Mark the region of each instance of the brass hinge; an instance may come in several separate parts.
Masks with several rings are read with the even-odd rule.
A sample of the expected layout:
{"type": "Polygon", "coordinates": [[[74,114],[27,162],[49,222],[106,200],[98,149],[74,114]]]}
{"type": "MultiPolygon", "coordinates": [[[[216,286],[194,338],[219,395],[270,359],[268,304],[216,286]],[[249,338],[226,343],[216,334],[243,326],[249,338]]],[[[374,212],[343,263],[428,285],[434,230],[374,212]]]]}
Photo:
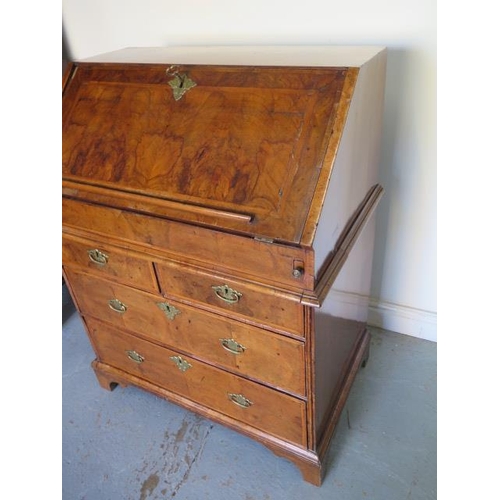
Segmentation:
{"type": "Polygon", "coordinates": [[[256,241],[257,241],[270,244],[274,243],[274,241],[272,238],[262,237],[255,236],[254,239],[256,241]]]}

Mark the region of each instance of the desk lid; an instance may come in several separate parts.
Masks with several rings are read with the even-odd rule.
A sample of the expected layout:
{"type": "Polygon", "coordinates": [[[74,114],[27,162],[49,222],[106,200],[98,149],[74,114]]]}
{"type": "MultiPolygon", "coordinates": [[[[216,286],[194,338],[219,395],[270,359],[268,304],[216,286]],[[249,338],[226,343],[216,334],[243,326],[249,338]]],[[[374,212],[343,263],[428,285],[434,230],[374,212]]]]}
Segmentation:
{"type": "Polygon", "coordinates": [[[190,64],[142,64],[82,62],[72,65],[63,94],[63,195],[93,202],[208,226],[251,236],[300,245],[305,228],[316,224],[357,75],[357,68],[335,67],[222,66],[190,64]]]}

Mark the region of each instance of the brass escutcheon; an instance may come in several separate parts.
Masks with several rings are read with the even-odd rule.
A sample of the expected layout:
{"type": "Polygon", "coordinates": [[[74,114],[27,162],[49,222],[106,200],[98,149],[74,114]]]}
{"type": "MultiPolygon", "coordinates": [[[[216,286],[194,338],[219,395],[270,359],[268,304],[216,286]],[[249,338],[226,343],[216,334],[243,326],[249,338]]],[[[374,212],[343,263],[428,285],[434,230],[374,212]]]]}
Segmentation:
{"type": "Polygon", "coordinates": [[[116,298],[109,300],[108,304],[111,309],[116,312],[122,314],[126,312],[127,308],[127,306],[116,298]]]}
{"type": "Polygon", "coordinates": [[[229,287],[229,286],[225,284],[223,285],[216,285],[212,286],[212,290],[213,289],[217,297],[227,303],[232,304],[237,303],[243,294],[229,287]]]}
{"type": "Polygon", "coordinates": [[[245,351],[246,347],[242,345],[233,339],[229,339],[219,339],[223,348],[231,353],[236,355],[241,354],[245,351]]]}
{"type": "Polygon", "coordinates": [[[90,249],[87,251],[90,261],[98,265],[103,266],[107,264],[109,257],[98,249],[90,249]]]}
{"type": "Polygon", "coordinates": [[[167,302],[159,302],[156,304],[159,308],[159,309],[163,311],[169,320],[173,320],[181,311],[176,308],[176,307],[172,305],[167,302]]]}
{"type": "Polygon", "coordinates": [[[245,409],[250,407],[253,403],[241,394],[228,393],[228,396],[231,402],[240,407],[245,409]]]}
{"type": "Polygon", "coordinates": [[[180,371],[184,372],[188,370],[188,369],[192,367],[192,365],[181,357],[182,356],[171,356],[170,359],[176,364],[180,371]]]}
{"type": "Polygon", "coordinates": [[[180,100],[186,92],[197,85],[194,81],[187,76],[187,74],[179,74],[175,69],[174,71],[175,66],[172,66],[166,70],[166,74],[169,75],[173,74],[174,78],[168,82],[171,87],[173,91],[173,96],[176,101],[180,100]]]}

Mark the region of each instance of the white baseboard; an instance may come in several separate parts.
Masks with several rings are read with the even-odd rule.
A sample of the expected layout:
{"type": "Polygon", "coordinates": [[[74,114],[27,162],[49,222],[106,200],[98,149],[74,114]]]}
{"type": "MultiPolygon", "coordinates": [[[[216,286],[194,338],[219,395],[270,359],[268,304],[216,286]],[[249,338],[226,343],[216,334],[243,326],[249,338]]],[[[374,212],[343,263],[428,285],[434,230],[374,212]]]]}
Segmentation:
{"type": "Polygon", "coordinates": [[[336,290],[332,290],[332,294],[335,302],[340,302],[343,307],[352,307],[353,304],[368,303],[369,305],[367,321],[368,325],[432,341],[437,342],[437,313],[418,309],[383,301],[352,293],[336,290]]]}
{"type": "Polygon", "coordinates": [[[404,306],[387,302],[371,299],[369,308],[368,321],[369,325],[404,334],[432,341],[437,342],[437,313],[404,306]]]}

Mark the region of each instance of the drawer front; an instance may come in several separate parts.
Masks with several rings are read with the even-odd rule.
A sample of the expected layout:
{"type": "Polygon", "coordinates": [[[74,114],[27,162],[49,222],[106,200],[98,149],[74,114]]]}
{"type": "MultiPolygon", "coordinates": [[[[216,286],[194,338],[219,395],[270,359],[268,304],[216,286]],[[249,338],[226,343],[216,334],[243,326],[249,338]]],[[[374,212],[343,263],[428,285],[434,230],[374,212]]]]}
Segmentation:
{"type": "Polygon", "coordinates": [[[82,314],[92,316],[138,334],[151,340],[182,351],[235,372],[298,395],[305,395],[305,379],[304,346],[302,342],[221,317],[171,300],[167,301],[159,295],[153,295],[105,280],[100,280],[90,275],[69,271],[68,276],[82,314]],[[114,299],[120,301],[110,305],[109,301],[114,299]],[[120,303],[126,310],[120,311],[120,303]]]}
{"type": "Polygon", "coordinates": [[[227,415],[275,436],[306,447],[306,431],[305,402],[290,396],[234,375],[173,351],[95,321],[89,321],[89,331],[100,361],[125,371],[221,413],[227,415]]]}
{"type": "Polygon", "coordinates": [[[172,262],[155,263],[161,290],[165,297],[172,297],[194,302],[239,319],[297,335],[304,336],[303,319],[303,310],[298,297],[294,300],[293,295],[287,295],[266,287],[245,283],[232,279],[228,279],[222,275],[208,273],[202,270],[172,262]]]}
{"type": "Polygon", "coordinates": [[[114,246],[103,243],[99,243],[79,238],[64,236],[63,240],[62,255],[63,265],[80,267],[104,277],[119,281],[141,289],[157,292],[158,288],[152,264],[151,262],[134,254],[129,253],[114,246]]]}

